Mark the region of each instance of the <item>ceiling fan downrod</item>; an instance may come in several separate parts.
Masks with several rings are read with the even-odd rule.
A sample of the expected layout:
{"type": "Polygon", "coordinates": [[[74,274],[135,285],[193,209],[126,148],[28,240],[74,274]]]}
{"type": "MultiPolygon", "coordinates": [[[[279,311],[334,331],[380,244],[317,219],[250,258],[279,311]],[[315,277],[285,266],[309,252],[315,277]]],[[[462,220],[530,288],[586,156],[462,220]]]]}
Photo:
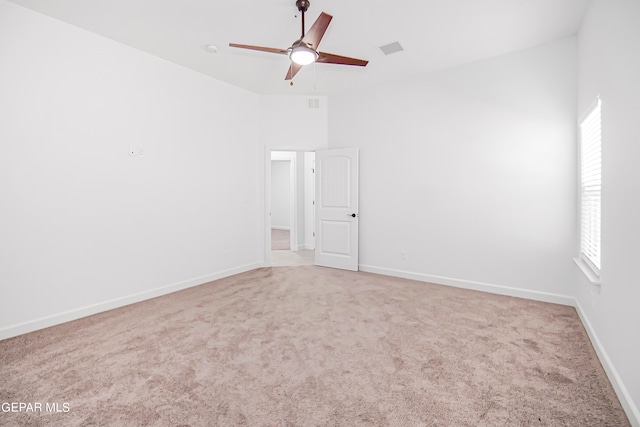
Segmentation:
{"type": "Polygon", "coordinates": [[[296,5],[298,9],[301,12],[302,30],[300,39],[304,38],[305,34],[305,13],[308,9],[310,5],[310,1],[308,0],[296,0],[296,5]]]}

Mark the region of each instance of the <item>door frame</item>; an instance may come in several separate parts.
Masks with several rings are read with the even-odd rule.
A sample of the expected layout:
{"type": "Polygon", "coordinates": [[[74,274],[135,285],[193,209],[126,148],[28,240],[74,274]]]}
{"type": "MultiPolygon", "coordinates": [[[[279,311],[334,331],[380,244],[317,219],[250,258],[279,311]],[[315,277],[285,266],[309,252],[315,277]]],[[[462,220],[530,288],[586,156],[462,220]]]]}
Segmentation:
{"type": "MultiPolygon", "coordinates": [[[[297,217],[297,178],[296,174],[297,168],[297,155],[295,152],[287,151],[272,150],[271,152],[269,165],[270,169],[269,174],[269,179],[271,179],[271,166],[273,161],[289,161],[289,182],[290,204],[289,208],[290,222],[290,249],[293,250],[296,245],[297,240],[297,228],[298,224],[297,217]]],[[[269,215],[269,240],[271,237],[271,221],[272,215],[269,215]]],[[[271,197],[271,193],[269,196],[269,201],[268,212],[272,213],[271,197]]],[[[269,190],[272,194],[272,183],[269,183],[269,190]]],[[[269,242],[269,250],[271,250],[271,242],[269,242]]]]}
{"type": "MultiPolygon", "coordinates": [[[[271,180],[271,167],[272,153],[290,152],[294,153],[292,163],[292,176],[293,194],[292,201],[293,205],[292,220],[292,228],[295,228],[296,244],[297,246],[297,195],[295,190],[297,183],[296,179],[297,171],[297,162],[296,158],[298,152],[315,152],[326,148],[296,148],[286,147],[282,148],[265,146],[264,151],[264,222],[265,234],[264,243],[264,262],[266,266],[272,266],[271,251],[271,180]]],[[[292,239],[291,244],[292,251],[294,247],[292,239]]],[[[292,229],[291,238],[293,239],[294,234],[292,229]]],[[[289,160],[289,158],[282,158],[282,160],[289,160]]]]}

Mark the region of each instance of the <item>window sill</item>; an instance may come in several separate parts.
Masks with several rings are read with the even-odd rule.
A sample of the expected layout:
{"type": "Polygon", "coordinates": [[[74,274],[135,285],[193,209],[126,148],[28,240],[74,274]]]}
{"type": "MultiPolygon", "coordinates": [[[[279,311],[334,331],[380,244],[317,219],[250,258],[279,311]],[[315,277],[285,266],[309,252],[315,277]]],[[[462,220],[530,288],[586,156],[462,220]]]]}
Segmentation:
{"type": "Polygon", "coordinates": [[[595,273],[581,258],[577,257],[572,259],[575,263],[593,285],[601,285],[601,281],[599,276],[595,274],[595,273]]]}

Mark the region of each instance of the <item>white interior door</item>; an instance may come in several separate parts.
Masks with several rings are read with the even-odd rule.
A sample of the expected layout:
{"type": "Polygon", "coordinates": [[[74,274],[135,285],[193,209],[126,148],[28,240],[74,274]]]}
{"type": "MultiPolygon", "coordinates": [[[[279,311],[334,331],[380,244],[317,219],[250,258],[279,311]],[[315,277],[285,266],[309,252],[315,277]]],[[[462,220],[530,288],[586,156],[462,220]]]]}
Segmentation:
{"type": "Polygon", "coordinates": [[[315,265],[358,271],[358,225],[359,221],[358,204],[358,148],[345,148],[343,149],[322,150],[316,152],[316,218],[315,265]]]}

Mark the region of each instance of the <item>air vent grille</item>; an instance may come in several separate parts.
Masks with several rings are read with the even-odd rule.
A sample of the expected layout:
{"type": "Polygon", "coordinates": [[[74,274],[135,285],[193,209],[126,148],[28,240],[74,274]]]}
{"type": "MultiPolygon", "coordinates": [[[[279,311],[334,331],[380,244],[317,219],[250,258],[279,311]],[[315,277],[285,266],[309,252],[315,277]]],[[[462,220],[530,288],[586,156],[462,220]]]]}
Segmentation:
{"type": "Polygon", "coordinates": [[[307,108],[310,109],[319,109],[320,105],[320,100],[317,98],[311,98],[307,99],[307,108]]]}
{"type": "Polygon", "coordinates": [[[389,44],[381,46],[379,48],[382,52],[384,55],[388,55],[405,50],[402,47],[399,42],[394,42],[389,44]]]}

